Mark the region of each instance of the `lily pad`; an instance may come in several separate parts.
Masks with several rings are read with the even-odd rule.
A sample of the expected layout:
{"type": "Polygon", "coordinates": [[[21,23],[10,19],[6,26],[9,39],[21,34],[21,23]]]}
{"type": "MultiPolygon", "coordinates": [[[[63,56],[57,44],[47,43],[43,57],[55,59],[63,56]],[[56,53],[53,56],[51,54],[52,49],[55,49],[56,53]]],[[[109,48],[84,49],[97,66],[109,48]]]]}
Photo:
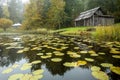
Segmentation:
{"type": "Polygon", "coordinates": [[[78,67],[77,62],[65,62],[63,65],[67,67],[77,67],[77,65],[78,67]]]}
{"type": "Polygon", "coordinates": [[[56,56],[64,56],[64,53],[55,53],[56,56]]]}
{"type": "Polygon", "coordinates": [[[69,48],[67,47],[61,47],[62,50],[69,48]]]}
{"type": "Polygon", "coordinates": [[[106,63],[101,63],[101,66],[104,67],[112,67],[113,65],[114,64],[106,63]]]}
{"type": "Polygon", "coordinates": [[[91,56],[100,56],[97,54],[91,54],[91,56]]]}
{"type": "Polygon", "coordinates": [[[120,67],[117,67],[114,66],[110,67],[110,70],[115,73],[119,75],[120,75],[120,67]]]}
{"type": "Polygon", "coordinates": [[[85,58],[86,61],[93,62],[94,60],[95,59],[89,58],[85,58]]]}
{"type": "Polygon", "coordinates": [[[31,63],[27,63],[23,64],[23,66],[31,66],[33,64],[31,63]]]}
{"type": "Polygon", "coordinates": [[[78,67],[79,66],[82,65],[86,65],[88,63],[85,61],[80,60],[78,61],[77,62],[78,67]]]}
{"type": "Polygon", "coordinates": [[[93,71],[92,74],[96,79],[101,80],[109,80],[109,78],[107,74],[105,72],[101,71],[93,71]]]}
{"type": "Polygon", "coordinates": [[[100,52],[97,54],[104,55],[106,54],[102,52],[100,52]]]}
{"type": "Polygon", "coordinates": [[[27,47],[22,50],[24,51],[29,51],[30,49],[31,48],[27,47]]]}
{"type": "Polygon", "coordinates": [[[18,64],[14,64],[12,67],[12,68],[16,68],[20,66],[18,64]]]}
{"type": "Polygon", "coordinates": [[[23,53],[25,51],[23,50],[18,50],[17,53],[23,53]]]}
{"type": "Polygon", "coordinates": [[[41,56],[42,60],[43,59],[51,58],[51,56],[41,56]]]}
{"type": "Polygon", "coordinates": [[[29,80],[32,76],[32,74],[25,74],[24,76],[19,79],[21,80],[29,80]]]}
{"type": "Polygon", "coordinates": [[[111,57],[115,58],[120,59],[120,55],[114,55],[111,57]]]}
{"type": "Polygon", "coordinates": [[[100,71],[100,67],[96,66],[92,66],[91,69],[93,71],[100,71]]]}
{"type": "Polygon", "coordinates": [[[13,69],[11,68],[9,68],[5,70],[1,73],[3,74],[7,74],[13,71],[13,69]]]}
{"type": "Polygon", "coordinates": [[[37,60],[30,63],[35,64],[41,63],[41,61],[39,60],[37,60]]]}
{"type": "Polygon", "coordinates": [[[79,50],[77,49],[81,49],[78,47],[74,47],[74,49],[79,50]]]}
{"type": "Polygon", "coordinates": [[[38,47],[35,47],[30,50],[42,50],[42,49],[38,47]]]}
{"type": "Polygon", "coordinates": [[[87,51],[80,51],[81,54],[87,54],[89,52],[87,51]]]}
{"type": "Polygon", "coordinates": [[[62,49],[60,48],[53,48],[55,49],[53,50],[62,51],[62,49]]]}
{"type": "Polygon", "coordinates": [[[25,75],[21,74],[15,74],[11,76],[7,79],[10,80],[19,80],[25,75]]]}
{"type": "Polygon", "coordinates": [[[39,53],[36,55],[41,56],[43,55],[43,53],[39,53]]]}
{"type": "Polygon", "coordinates": [[[93,46],[88,46],[88,48],[93,48],[93,46]]]}
{"type": "Polygon", "coordinates": [[[75,58],[80,58],[81,56],[82,55],[74,54],[72,55],[70,55],[70,57],[75,58]]]}
{"type": "Polygon", "coordinates": [[[21,70],[26,70],[31,68],[33,66],[25,64],[21,67],[21,70]]]}
{"type": "Polygon", "coordinates": [[[96,54],[96,52],[92,50],[87,52],[91,54],[96,54]]]}
{"type": "Polygon", "coordinates": [[[66,53],[69,55],[73,55],[77,53],[70,51],[69,51],[66,53]]]}
{"type": "Polygon", "coordinates": [[[51,57],[52,53],[46,53],[46,55],[50,55],[51,57]]]}
{"type": "Polygon", "coordinates": [[[34,75],[39,75],[43,73],[45,71],[42,69],[38,69],[40,70],[37,70],[31,73],[34,75]]]}
{"type": "Polygon", "coordinates": [[[55,62],[59,62],[63,60],[60,58],[52,58],[51,61],[55,62]]]}
{"type": "Polygon", "coordinates": [[[110,53],[115,54],[120,54],[120,51],[117,51],[120,49],[116,48],[111,48],[111,49],[110,53]]]}

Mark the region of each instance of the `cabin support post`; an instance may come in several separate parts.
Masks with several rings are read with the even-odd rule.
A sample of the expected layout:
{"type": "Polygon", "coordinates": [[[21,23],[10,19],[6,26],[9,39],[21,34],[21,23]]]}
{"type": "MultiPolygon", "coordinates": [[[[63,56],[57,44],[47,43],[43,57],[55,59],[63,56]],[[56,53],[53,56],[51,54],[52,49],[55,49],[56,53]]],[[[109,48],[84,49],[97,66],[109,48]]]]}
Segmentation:
{"type": "Polygon", "coordinates": [[[85,25],[85,18],[84,20],[84,27],[85,25]]]}
{"type": "Polygon", "coordinates": [[[76,21],[74,23],[76,28],[76,21]]]}
{"type": "Polygon", "coordinates": [[[94,14],[93,17],[93,27],[95,22],[94,23],[95,18],[94,20],[94,14]]]}

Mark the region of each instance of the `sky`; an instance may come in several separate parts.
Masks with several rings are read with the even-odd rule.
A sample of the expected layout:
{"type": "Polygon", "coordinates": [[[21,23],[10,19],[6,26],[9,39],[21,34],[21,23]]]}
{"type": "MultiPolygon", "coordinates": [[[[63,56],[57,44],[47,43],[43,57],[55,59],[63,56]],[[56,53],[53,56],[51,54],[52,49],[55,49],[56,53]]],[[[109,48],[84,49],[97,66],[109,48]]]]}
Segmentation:
{"type": "MultiPolygon", "coordinates": [[[[8,5],[6,4],[7,0],[1,0],[1,3],[4,5],[8,5]],[[4,3],[3,4],[3,2],[4,2],[4,3]]],[[[22,0],[23,3],[26,3],[30,0],[22,0]]]]}
{"type": "Polygon", "coordinates": [[[29,1],[30,0],[22,0],[23,3],[25,3],[29,1]]]}

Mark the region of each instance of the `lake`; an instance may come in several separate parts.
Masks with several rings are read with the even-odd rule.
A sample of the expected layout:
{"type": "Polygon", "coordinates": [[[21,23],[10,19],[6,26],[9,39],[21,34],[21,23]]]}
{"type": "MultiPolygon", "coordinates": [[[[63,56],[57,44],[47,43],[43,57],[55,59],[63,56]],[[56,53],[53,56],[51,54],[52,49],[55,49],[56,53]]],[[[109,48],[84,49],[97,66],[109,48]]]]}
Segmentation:
{"type": "Polygon", "coordinates": [[[115,42],[94,41],[86,38],[87,39],[83,39],[76,37],[57,36],[49,35],[31,35],[27,34],[29,35],[14,35],[10,36],[4,35],[5,36],[0,35],[0,80],[13,80],[14,77],[14,80],[99,80],[97,79],[106,80],[120,80],[120,69],[120,42],[115,41],[115,42]]]}

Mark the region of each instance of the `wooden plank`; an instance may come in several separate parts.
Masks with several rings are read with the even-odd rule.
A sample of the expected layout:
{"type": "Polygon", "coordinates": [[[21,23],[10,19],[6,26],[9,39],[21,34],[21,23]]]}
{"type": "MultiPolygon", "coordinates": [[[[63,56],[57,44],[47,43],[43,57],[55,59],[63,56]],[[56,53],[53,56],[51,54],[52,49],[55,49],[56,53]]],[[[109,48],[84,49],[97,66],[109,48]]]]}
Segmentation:
{"type": "Polygon", "coordinates": [[[94,20],[94,14],[93,17],[93,25],[94,27],[94,22],[95,18],[94,20]]]}

